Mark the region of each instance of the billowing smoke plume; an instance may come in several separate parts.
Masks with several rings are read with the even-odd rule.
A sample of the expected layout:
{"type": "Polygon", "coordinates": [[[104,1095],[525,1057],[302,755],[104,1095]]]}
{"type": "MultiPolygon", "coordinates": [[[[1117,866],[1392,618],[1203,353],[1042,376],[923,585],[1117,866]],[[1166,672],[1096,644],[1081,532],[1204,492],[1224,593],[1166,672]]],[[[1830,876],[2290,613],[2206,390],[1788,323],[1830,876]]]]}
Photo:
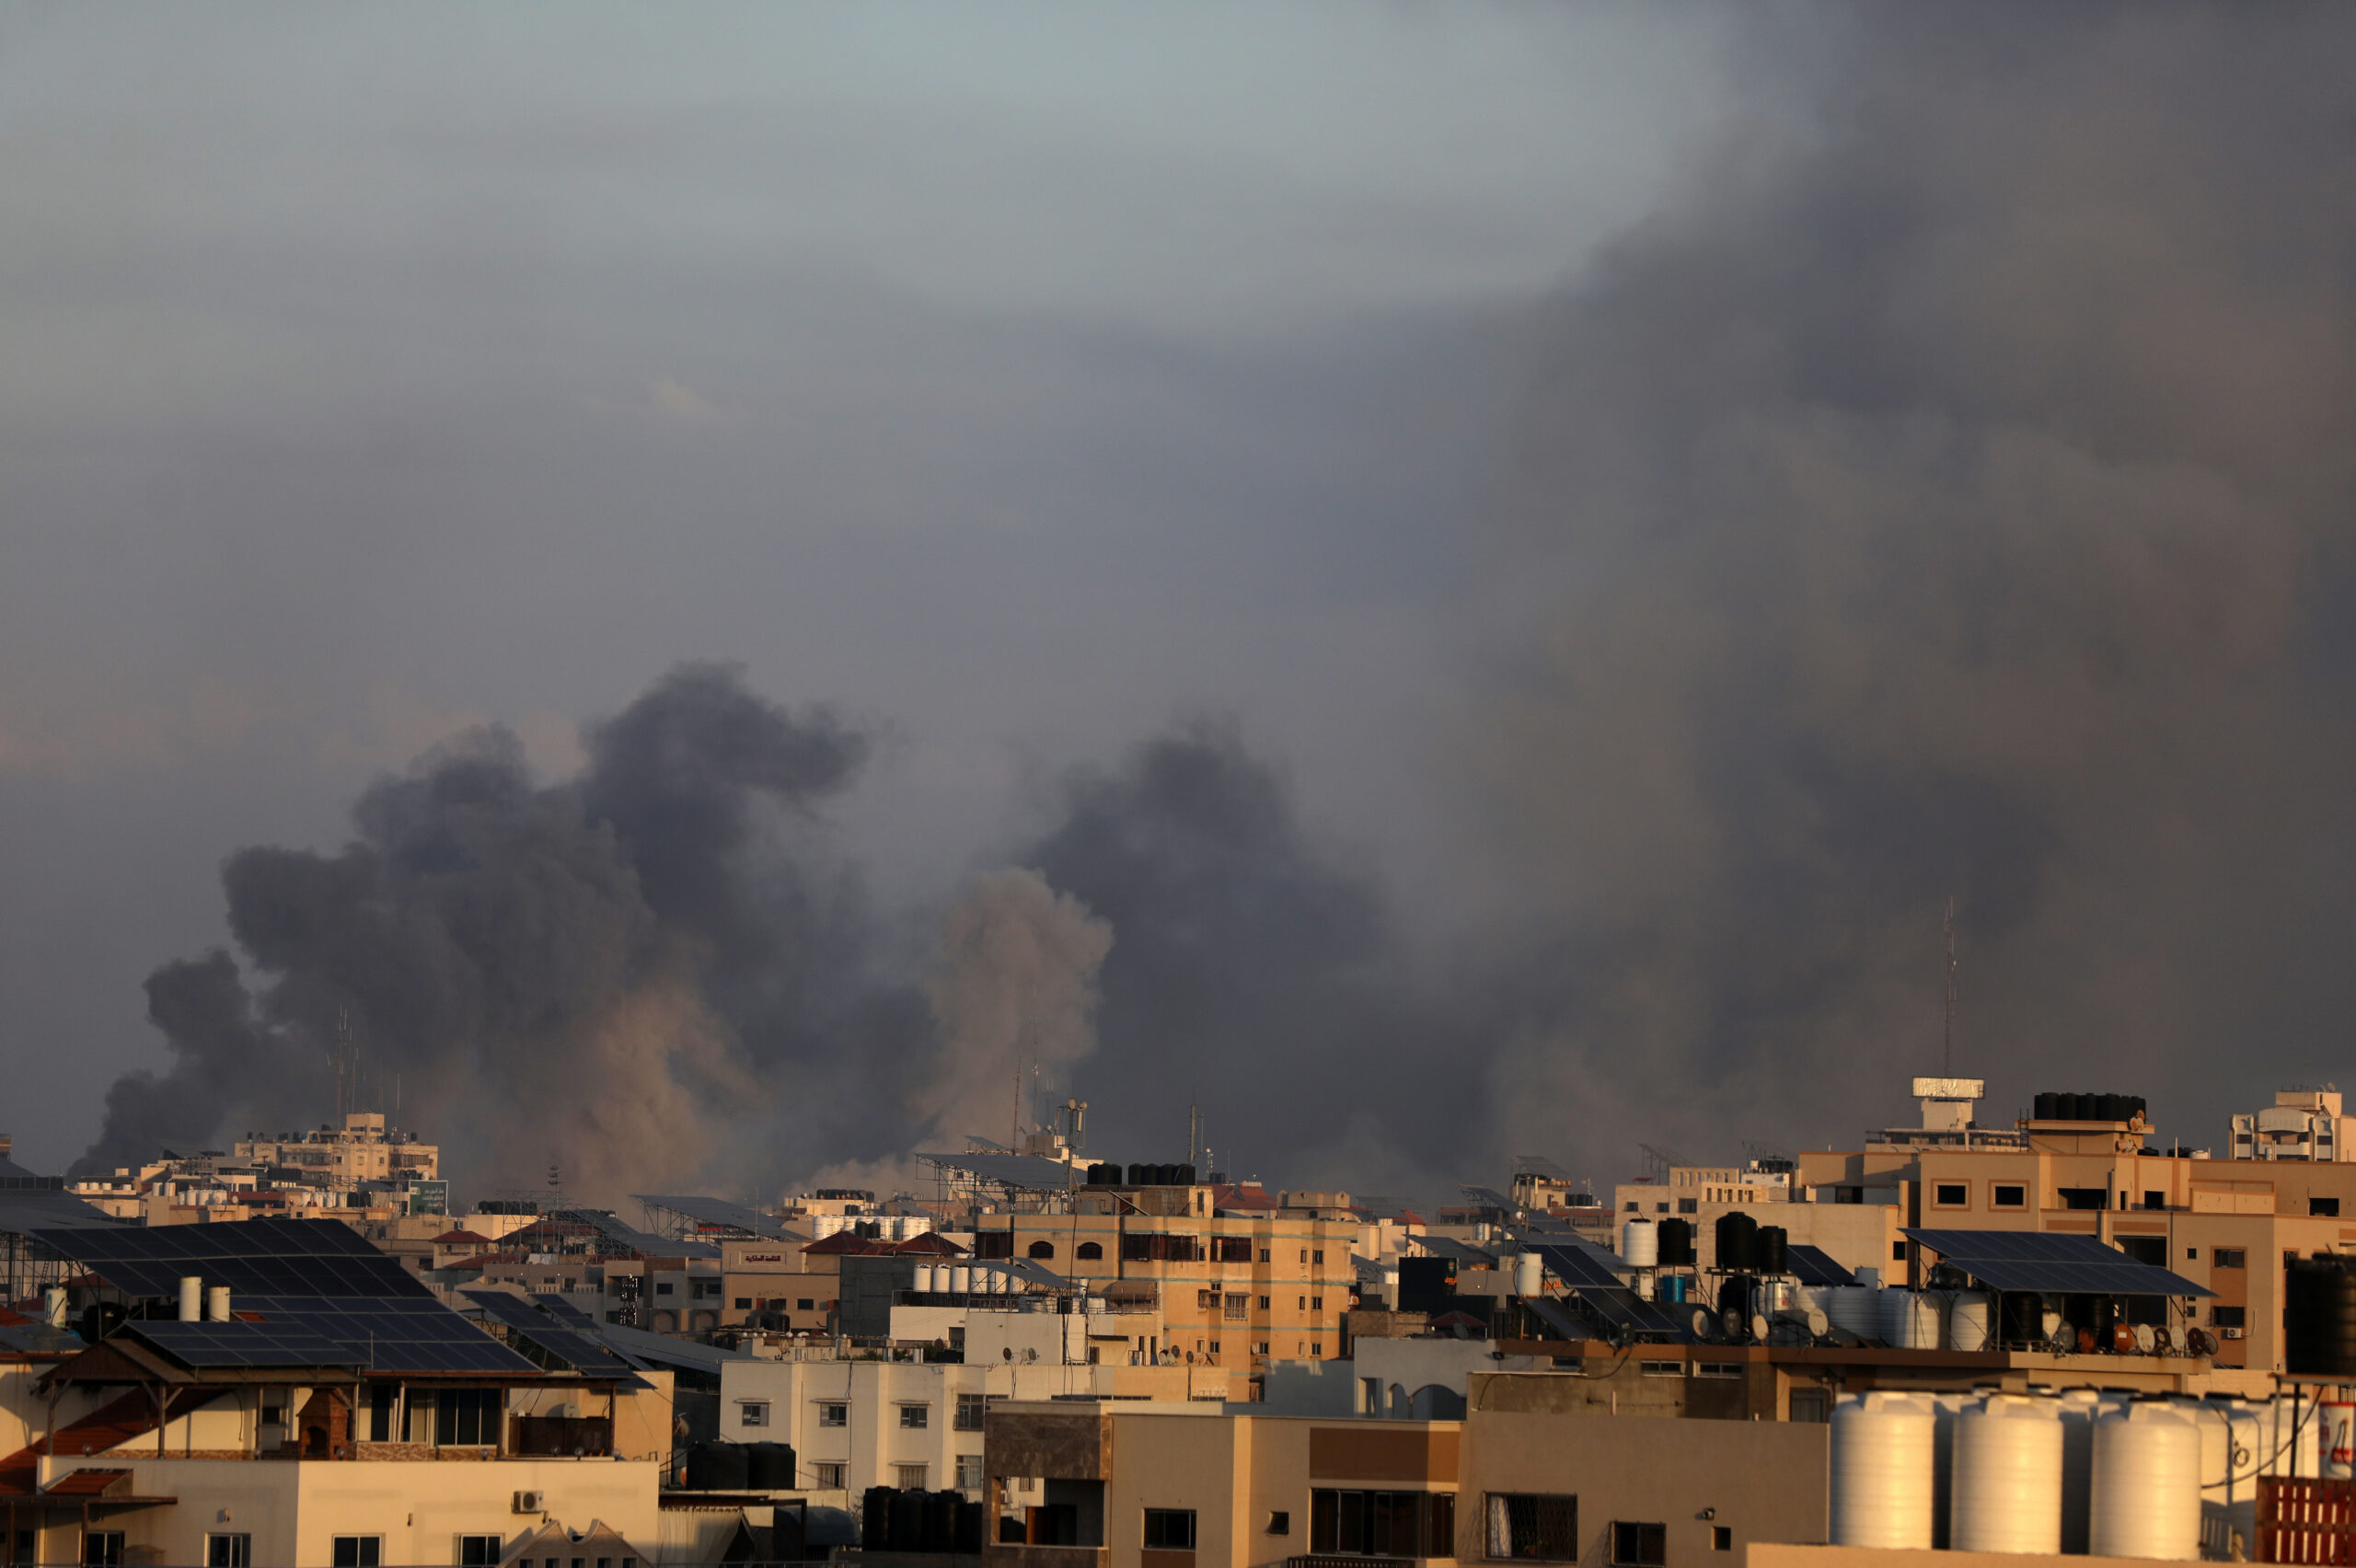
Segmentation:
{"type": "Polygon", "coordinates": [[[1842,1138],[1903,1108],[1904,1075],[1941,1068],[1944,901],[1958,897],[1962,971],[1956,1070],[1996,1078],[2013,1104],[2038,1087],[2137,1090],[2197,1142],[2223,1137],[2222,1105],[2330,1066],[2351,1013],[2352,865],[2350,536],[2356,528],[2356,29],[2327,7],[1881,7],[1757,39],[1747,67],[1761,96],[1676,201],[1530,325],[1533,368],[1492,606],[1520,606],[1478,761],[1496,799],[1525,975],[1552,974],[1551,1021],[1496,1064],[1496,1122],[1518,1147],[1575,1130],[1731,1146],[1735,1134],[1842,1138]]]}
{"type": "Polygon", "coordinates": [[[571,1192],[612,1200],[629,1184],[686,1179],[725,1160],[752,1124],[787,1128],[810,1161],[899,1147],[897,1070],[930,1045],[921,996],[880,979],[855,882],[805,844],[812,813],[852,782],[867,753],[864,738],[824,709],[791,714],[753,695],[727,667],[685,666],[587,735],[588,768],[574,781],[536,783],[513,736],[494,729],[462,738],[365,792],[353,811],[353,840],[335,854],[260,847],[236,853],[224,869],[230,928],[253,985],[226,952],[166,966],[149,980],[150,1013],[176,1058],[166,1074],[127,1076],[110,1093],[106,1125],[86,1165],[150,1159],[159,1146],[199,1146],[223,1131],[308,1124],[334,1102],[333,1039],[348,1020],[377,1106],[399,1095],[410,1120],[442,1134],[461,1181],[481,1187],[537,1185],[553,1160],[571,1192]],[[860,1107],[852,1117],[807,1109],[828,1099],[860,1107]]]}
{"type": "Polygon", "coordinates": [[[1093,1051],[1098,973],[1114,940],[1113,929],[1075,898],[1055,891],[1036,870],[1013,868],[979,878],[946,917],[925,986],[941,1030],[941,1055],[914,1090],[914,1105],[939,1147],[962,1148],[965,1136],[1009,1134],[1019,1117],[1030,1120],[1034,1081],[1053,1092],[1068,1085],[1071,1067],[1093,1051]]]}

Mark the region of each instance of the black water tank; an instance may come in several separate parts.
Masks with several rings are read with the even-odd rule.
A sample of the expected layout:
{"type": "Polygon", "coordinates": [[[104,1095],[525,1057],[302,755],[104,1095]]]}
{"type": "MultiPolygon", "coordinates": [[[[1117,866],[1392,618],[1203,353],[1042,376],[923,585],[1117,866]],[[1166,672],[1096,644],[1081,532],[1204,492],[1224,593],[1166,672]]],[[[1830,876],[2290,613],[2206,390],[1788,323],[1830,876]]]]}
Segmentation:
{"type": "Polygon", "coordinates": [[[941,1491],[927,1494],[922,1551],[948,1554],[955,1546],[957,1505],[962,1500],[955,1491],[941,1491]]]}
{"type": "Polygon", "coordinates": [[[1754,1241],[1753,1265],[1759,1274],[1766,1275],[1780,1275],[1787,1273],[1787,1232],[1784,1227],[1763,1226],[1757,1230],[1754,1241]]]}
{"type": "Polygon", "coordinates": [[[892,1527],[894,1501],[897,1494],[896,1489],[878,1486],[868,1489],[862,1495],[861,1516],[861,1545],[863,1551],[891,1551],[894,1545],[892,1527]]]}
{"type": "Polygon", "coordinates": [[[807,1509],[802,1506],[777,1505],[772,1508],[772,1535],[771,1556],[779,1561],[800,1562],[808,1557],[807,1525],[807,1509]]]}
{"type": "Polygon", "coordinates": [[[2356,1379],[2356,1274],[2338,1260],[2309,1259],[2294,1262],[2287,1272],[2284,1332],[2284,1366],[2291,1375],[2356,1379]]]}
{"type": "Polygon", "coordinates": [[[1754,1267],[1757,1222],[1749,1214],[1734,1211],[1721,1216],[1715,1222],[1715,1267],[1721,1271],[1742,1271],[1754,1267]]]}
{"type": "Polygon", "coordinates": [[[2004,1343],[2042,1345],[2047,1339],[2042,1321],[2044,1305],[2042,1297],[2035,1293],[2016,1292],[2003,1297],[2003,1322],[2000,1338],[2004,1343]]]}
{"type": "Polygon", "coordinates": [[[2100,1108],[2098,1119],[2108,1122],[2119,1122],[2127,1120],[2124,1097],[2117,1094],[2105,1094],[2100,1097],[2100,1108]]]}
{"type": "Polygon", "coordinates": [[[1721,1314],[1732,1314],[1737,1321],[1746,1320],[1750,1314],[1751,1303],[1756,1294],[1756,1280],[1751,1274],[1737,1274],[1725,1278],[1720,1284],[1717,1303],[1721,1314]]]}
{"type": "Polygon", "coordinates": [[[794,1451],[791,1446],[771,1441],[750,1444],[748,1454],[748,1484],[751,1490],[767,1491],[796,1490],[798,1486],[794,1451]]]}
{"type": "Polygon", "coordinates": [[[2144,1114],[2147,1109],[2145,1098],[2140,1096],[2122,1096],[2124,1105],[2130,1117],[2144,1114]]]}
{"type": "Polygon", "coordinates": [[[688,1487],[692,1490],[715,1491],[743,1491],[749,1486],[749,1462],[745,1446],[735,1443],[710,1441],[693,1445],[688,1455],[688,1487]]]}
{"type": "Polygon", "coordinates": [[[1131,1162],[1127,1168],[1127,1185],[1134,1187],[1148,1185],[1149,1167],[1140,1163],[1131,1162]]]}
{"type": "Polygon", "coordinates": [[[1660,1220],[1657,1228],[1657,1262],[1661,1267],[1691,1266],[1694,1263],[1693,1228],[1691,1222],[1682,1218],[1672,1217],[1660,1220]]]}
{"type": "Polygon", "coordinates": [[[901,1551],[922,1551],[928,1498],[924,1492],[911,1491],[895,1491],[891,1505],[891,1550],[901,1551]]]}
{"type": "Polygon", "coordinates": [[[1178,1184],[1192,1185],[1196,1183],[1196,1168],[1191,1163],[1182,1163],[1178,1168],[1178,1184]]]}
{"type": "Polygon", "coordinates": [[[957,1505],[953,1551],[959,1554],[977,1556],[983,1552],[985,1545],[986,1510],[983,1503],[960,1499],[957,1505]]]}
{"type": "Polygon", "coordinates": [[[2034,1098],[2032,1116],[2035,1120],[2047,1121],[2058,1119],[2055,1104],[2059,1095],[2050,1091],[2037,1094],[2034,1098]]]}

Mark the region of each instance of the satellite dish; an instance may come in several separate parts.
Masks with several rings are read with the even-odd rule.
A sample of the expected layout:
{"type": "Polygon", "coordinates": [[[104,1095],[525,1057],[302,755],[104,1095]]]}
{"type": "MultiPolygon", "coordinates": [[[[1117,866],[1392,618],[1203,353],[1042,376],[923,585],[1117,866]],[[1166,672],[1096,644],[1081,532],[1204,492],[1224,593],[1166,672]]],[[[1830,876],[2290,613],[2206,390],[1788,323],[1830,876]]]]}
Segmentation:
{"type": "Polygon", "coordinates": [[[2133,1335],[2136,1348],[2139,1353],[2148,1355],[2153,1353],[2157,1347],[2157,1337],[2152,1326],[2147,1324],[2134,1325],[2133,1335]]]}
{"type": "Polygon", "coordinates": [[[1013,1359],[1013,1348],[1010,1345],[1003,1346],[1001,1351],[1002,1358],[1010,1362],[1013,1359]]]}
{"type": "Polygon", "coordinates": [[[1728,1342],[1738,1342],[1743,1336],[1745,1320],[1739,1309],[1729,1306],[1721,1312],[1721,1326],[1724,1336],[1728,1342]]]}
{"type": "Polygon", "coordinates": [[[1769,1322],[1764,1315],[1755,1312],[1750,1315],[1748,1326],[1751,1339],[1764,1343],[1769,1334],[1769,1322]]]}
{"type": "Polygon", "coordinates": [[[1712,1317],[1706,1309],[1696,1308],[1691,1315],[1691,1327],[1693,1337],[1698,1340],[1706,1340],[1712,1337],[1714,1324],[1712,1317]]]}

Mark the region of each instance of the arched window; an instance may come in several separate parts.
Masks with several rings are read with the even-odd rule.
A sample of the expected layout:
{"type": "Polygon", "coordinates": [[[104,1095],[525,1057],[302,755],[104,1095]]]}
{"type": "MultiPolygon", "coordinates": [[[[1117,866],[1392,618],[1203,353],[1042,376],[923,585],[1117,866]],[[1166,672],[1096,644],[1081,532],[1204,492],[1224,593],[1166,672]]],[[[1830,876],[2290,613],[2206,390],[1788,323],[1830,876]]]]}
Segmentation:
{"type": "Polygon", "coordinates": [[[1101,1260],[1103,1254],[1100,1244],[1092,1241],[1080,1243],[1076,1251],[1076,1259],[1082,1261],[1101,1260]]]}
{"type": "Polygon", "coordinates": [[[1029,1245],[1026,1251],[1028,1258],[1043,1260],[1052,1260],[1055,1256],[1055,1249],[1052,1243],[1044,1239],[1034,1241],[1029,1245]]]}

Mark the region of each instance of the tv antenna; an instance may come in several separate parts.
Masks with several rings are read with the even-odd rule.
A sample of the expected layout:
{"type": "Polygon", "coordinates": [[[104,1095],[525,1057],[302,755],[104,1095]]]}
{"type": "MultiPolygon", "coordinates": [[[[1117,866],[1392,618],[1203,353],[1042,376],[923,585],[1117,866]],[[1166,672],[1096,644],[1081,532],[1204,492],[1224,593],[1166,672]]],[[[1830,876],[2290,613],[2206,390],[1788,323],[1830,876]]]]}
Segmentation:
{"type": "Polygon", "coordinates": [[[1944,928],[1946,951],[1946,979],[1943,1020],[1943,1076],[1952,1077],[1952,1029],[1958,998],[1957,979],[1958,969],[1955,939],[1955,899],[1951,894],[1946,903],[1944,928]]]}

